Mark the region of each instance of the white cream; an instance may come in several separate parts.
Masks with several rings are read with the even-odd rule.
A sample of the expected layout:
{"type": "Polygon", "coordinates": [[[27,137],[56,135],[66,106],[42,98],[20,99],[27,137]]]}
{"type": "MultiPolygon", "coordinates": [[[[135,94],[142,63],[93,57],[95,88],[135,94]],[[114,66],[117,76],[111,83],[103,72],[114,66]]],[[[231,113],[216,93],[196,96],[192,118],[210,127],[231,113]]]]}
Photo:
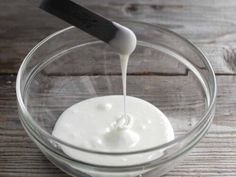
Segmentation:
{"type": "MultiPolygon", "coordinates": [[[[165,115],[156,107],[150,103],[141,99],[135,97],[127,96],[127,112],[128,122],[126,126],[120,128],[119,125],[123,115],[123,95],[114,95],[112,96],[107,96],[92,98],[78,103],[65,110],[57,121],[53,131],[53,135],[66,142],[87,149],[108,152],[125,152],[137,150],[142,150],[160,145],[170,141],[174,139],[174,134],[172,126],[165,115]]],[[[88,162],[94,162],[99,159],[87,159],[79,152],[73,152],[68,148],[63,148],[65,153],[76,159],[82,159],[88,162]]],[[[110,164],[112,163],[117,164],[117,162],[103,161],[99,164],[110,164]]],[[[136,162],[127,162],[127,159],[119,162],[119,164],[126,163],[138,163],[136,162]]]]}
{"type": "MultiPolygon", "coordinates": [[[[93,98],[77,103],[64,111],[58,120],[54,128],[53,133],[54,136],[66,142],[85,149],[106,152],[125,152],[141,150],[152,148],[170,141],[174,139],[174,131],[167,117],[157,108],[153,105],[139,98],[127,96],[127,113],[129,120],[127,126],[124,128],[119,128],[119,121],[123,114],[123,95],[113,95],[93,98]]],[[[80,151],[61,145],[60,146],[63,152],[72,158],[83,162],[97,165],[112,166],[124,166],[140,164],[154,160],[163,155],[163,151],[153,151],[141,154],[117,156],[96,154],[80,151]]],[[[140,171],[115,173],[103,172],[96,172],[92,170],[85,169],[72,165],[72,167],[80,170],[81,171],[94,177],[134,177],[147,172],[149,170],[143,169],[138,170],[140,171]]]]}

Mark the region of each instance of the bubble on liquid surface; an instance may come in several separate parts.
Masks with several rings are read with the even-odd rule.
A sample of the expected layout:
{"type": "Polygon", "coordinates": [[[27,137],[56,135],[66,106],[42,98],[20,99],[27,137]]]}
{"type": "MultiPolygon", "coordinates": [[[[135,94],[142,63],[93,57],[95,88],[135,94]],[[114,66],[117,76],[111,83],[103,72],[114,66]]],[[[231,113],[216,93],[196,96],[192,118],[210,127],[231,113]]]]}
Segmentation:
{"type": "Polygon", "coordinates": [[[95,137],[97,138],[92,139],[90,144],[91,144],[92,147],[95,148],[102,146],[104,144],[101,138],[95,137]]]}
{"type": "Polygon", "coordinates": [[[108,103],[101,103],[97,105],[97,108],[100,110],[107,111],[111,110],[112,106],[112,104],[108,103]]]}
{"type": "Polygon", "coordinates": [[[149,124],[153,123],[152,122],[150,119],[146,122],[149,124]]]}
{"type": "Polygon", "coordinates": [[[125,114],[127,115],[123,115],[119,116],[119,117],[115,123],[114,121],[113,127],[117,129],[121,129],[130,128],[133,126],[133,117],[129,114],[125,114]]]}
{"type": "Polygon", "coordinates": [[[144,130],[148,127],[146,125],[142,125],[141,128],[143,130],[144,130]]]}
{"type": "Polygon", "coordinates": [[[133,147],[139,142],[140,138],[138,134],[131,129],[113,129],[112,131],[104,134],[103,138],[103,142],[105,146],[112,148],[121,149],[131,147],[133,147]]]}

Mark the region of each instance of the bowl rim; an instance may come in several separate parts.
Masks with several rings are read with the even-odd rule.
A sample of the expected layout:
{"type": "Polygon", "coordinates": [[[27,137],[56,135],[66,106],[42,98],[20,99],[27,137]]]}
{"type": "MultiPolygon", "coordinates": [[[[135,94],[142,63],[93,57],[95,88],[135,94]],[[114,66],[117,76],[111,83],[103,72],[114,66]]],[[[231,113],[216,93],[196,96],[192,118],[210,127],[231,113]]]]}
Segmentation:
{"type": "Polygon", "coordinates": [[[141,150],[130,151],[126,152],[110,152],[87,149],[65,142],[50,134],[40,126],[37,123],[32,117],[25,105],[23,99],[21,92],[21,81],[22,75],[34,52],[41,46],[46,42],[54,37],[72,29],[76,28],[73,26],[68,27],[55,32],[45,38],[41,41],[34,47],[31,50],[26,56],[23,61],[20,67],[17,75],[16,84],[16,94],[18,105],[23,114],[26,119],[26,122],[31,122],[30,127],[31,126],[33,131],[39,132],[46,137],[64,146],[70,147],[70,148],[89,153],[104,155],[109,155],[113,156],[122,155],[128,155],[139,154],[159,150],[161,150],[165,148],[170,147],[174,144],[185,140],[207,120],[208,120],[209,116],[215,107],[216,98],[217,92],[217,88],[216,77],[213,68],[208,60],[204,54],[191,42],[187,39],[176,33],[170,30],[166,29],[159,25],[155,25],[143,22],[131,20],[127,20],[115,19],[116,21],[126,23],[134,23],[144,25],[154,28],[158,28],[159,31],[163,31],[165,33],[169,33],[169,34],[179,38],[187,44],[200,56],[208,70],[212,78],[213,82],[213,93],[210,97],[210,103],[208,108],[203,115],[199,121],[185,134],[178,137],[173,140],[161,145],[156,146],[154,147],[141,150]]]}

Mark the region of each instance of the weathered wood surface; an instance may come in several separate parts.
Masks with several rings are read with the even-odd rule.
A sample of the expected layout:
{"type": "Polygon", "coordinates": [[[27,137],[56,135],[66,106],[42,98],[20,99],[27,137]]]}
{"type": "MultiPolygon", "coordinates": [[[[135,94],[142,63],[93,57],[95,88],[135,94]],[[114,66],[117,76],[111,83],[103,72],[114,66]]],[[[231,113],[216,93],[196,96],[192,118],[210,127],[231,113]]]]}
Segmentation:
{"type": "MultiPolygon", "coordinates": [[[[225,176],[236,177],[236,171],[236,95],[236,22],[236,1],[232,0],[208,0],[204,1],[192,0],[121,0],[117,1],[111,0],[99,0],[99,5],[97,5],[98,1],[81,1],[96,11],[101,13],[110,17],[119,17],[148,22],[161,25],[175,31],[191,40],[201,48],[210,60],[217,74],[217,78],[219,89],[216,114],[213,124],[208,133],[186,158],[184,162],[166,175],[166,177],[176,176],[209,177],[225,176]]],[[[65,23],[42,12],[30,4],[31,0],[1,0],[0,3],[0,110],[0,177],[66,177],[68,176],[52,165],[40,152],[28,137],[22,127],[17,116],[15,92],[15,83],[16,73],[26,53],[40,40],[55,31],[67,26],[65,23]]]]}

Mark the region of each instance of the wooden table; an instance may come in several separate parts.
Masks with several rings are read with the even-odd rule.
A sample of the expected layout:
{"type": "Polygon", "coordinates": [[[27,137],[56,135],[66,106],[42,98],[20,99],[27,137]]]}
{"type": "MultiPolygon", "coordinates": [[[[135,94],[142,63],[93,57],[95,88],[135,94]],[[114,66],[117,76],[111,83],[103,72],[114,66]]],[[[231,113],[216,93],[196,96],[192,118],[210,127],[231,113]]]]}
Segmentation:
{"type": "MultiPolygon", "coordinates": [[[[195,0],[121,0],[117,1],[113,0],[85,1],[83,3],[93,9],[109,17],[119,17],[148,22],[154,24],[160,24],[184,36],[195,43],[205,54],[209,59],[217,75],[218,87],[218,96],[216,114],[213,124],[208,133],[181,164],[165,176],[191,176],[196,177],[203,176],[207,177],[226,176],[236,177],[236,0],[207,0],[203,1],[195,0]]],[[[42,12],[31,4],[30,0],[1,0],[0,3],[0,177],[64,177],[68,176],[51,164],[41,153],[28,137],[22,127],[18,118],[17,113],[15,86],[16,73],[24,57],[31,48],[42,39],[53,32],[69,25],[42,12]]]]}

